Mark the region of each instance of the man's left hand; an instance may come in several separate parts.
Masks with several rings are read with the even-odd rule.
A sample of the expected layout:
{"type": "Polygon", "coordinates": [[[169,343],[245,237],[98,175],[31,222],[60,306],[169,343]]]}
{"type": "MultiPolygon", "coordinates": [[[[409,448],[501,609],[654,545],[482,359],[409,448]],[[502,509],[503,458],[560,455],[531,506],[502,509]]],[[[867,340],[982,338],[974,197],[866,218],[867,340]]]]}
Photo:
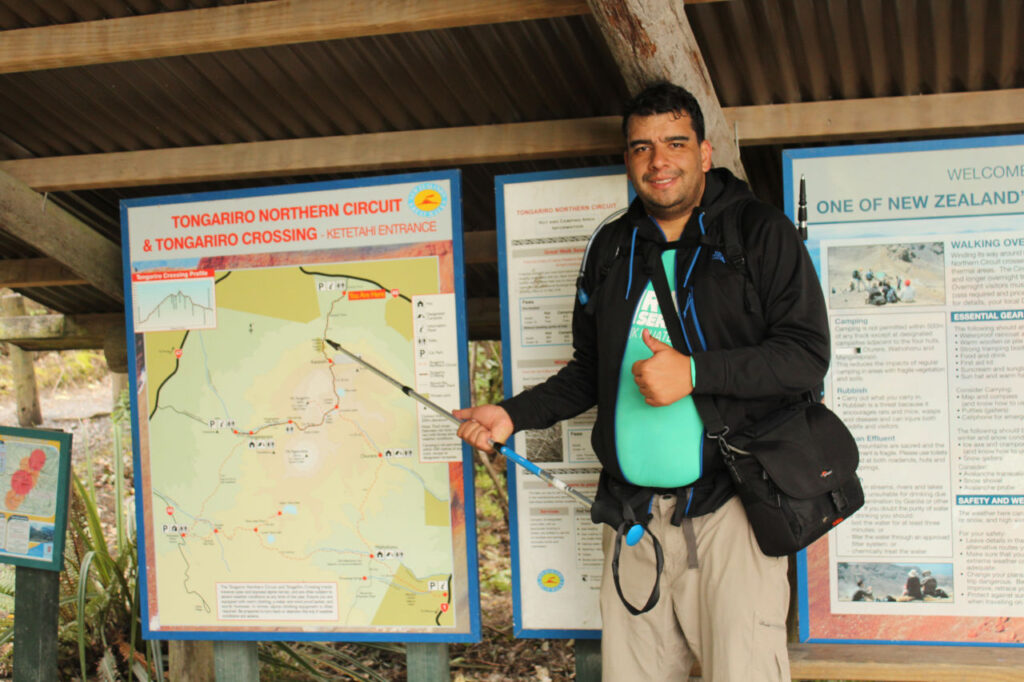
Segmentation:
{"type": "Polygon", "coordinates": [[[646,328],[643,332],[643,341],[653,353],[652,357],[635,362],[632,367],[634,379],[647,404],[655,407],[666,406],[692,393],[693,388],[691,378],[690,357],[675,350],[672,346],[655,339],[646,328]]]}

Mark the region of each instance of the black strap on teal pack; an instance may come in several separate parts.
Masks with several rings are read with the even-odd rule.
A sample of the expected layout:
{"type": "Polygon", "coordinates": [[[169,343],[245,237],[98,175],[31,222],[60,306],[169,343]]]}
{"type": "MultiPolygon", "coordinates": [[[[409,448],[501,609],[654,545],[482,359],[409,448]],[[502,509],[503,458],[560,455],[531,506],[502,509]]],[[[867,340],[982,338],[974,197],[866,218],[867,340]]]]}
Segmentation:
{"type": "Polygon", "coordinates": [[[669,335],[672,346],[678,350],[687,348],[677,307],[672,298],[671,291],[665,270],[659,253],[652,253],[650,257],[652,261],[657,261],[650,266],[652,286],[655,292],[665,325],[669,335]]]}
{"type": "MultiPolygon", "coordinates": [[[[676,349],[686,349],[681,322],[671,295],[666,273],[659,257],[658,262],[652,268],[651,280],[672,345],[676,349]],[[664,311],[671,311],[667,315],[664,311]]],[[[723,422],[710,396],[705,395],[691,394],[692,398],[709,437],[720,439],[728,432],[728,428],[723,422]]],[[[726,247],[728,251],[730,239],[726,239],[726,247]]]]}
{"type": "MultiPolygon", "coordinates": [[[[631,499],[624,502],[623,509],[624,518],[617,528],[614,543],[613,557],[611,564],[614,586],[621,601],[629,613],[635,616],[648,612],[658,603],[660,596],[660,579],[664,564],[663,550],[659,541],[653,532],[645,526],[645,536],[651,539],[655,553],[656,567],[655,577],[652,589],[644,606],[637,608],[625,597],[620,584],[619,563],[622,541],[626,531],[638,522],[635,515],[632,504],[635,500],[631,499]]],[[[647,495],[646,491],[641,491],[640,495],[647,495]]]]}
{"type": "MultiPolygon", "coordinates": [[[[727,442],[726,437],[730,430],[722,418],[711,396],[693,393],[691,397],[704,426],[708,437],[716,440],[727,465],[731,465],[731,459],[739,452],[727,442]]],[[[676,309],[672,299],[666,274],[659,260],[652,268],[652,283],[672,345],[676,348],[686,348],[682,327],[678,314],[664,315],[665,310],[675,311],[676,309]]],[[[738,219],[743,205],[733,207],[734,215],[727,216],[722,222],[725,255],[728,262],[743,273],[748,285],[753,289],[752,277],[747,267],[739,234],[738,219]]],[[[807,391],[801,399],[813,401],[812,392],[807,391]]]]}

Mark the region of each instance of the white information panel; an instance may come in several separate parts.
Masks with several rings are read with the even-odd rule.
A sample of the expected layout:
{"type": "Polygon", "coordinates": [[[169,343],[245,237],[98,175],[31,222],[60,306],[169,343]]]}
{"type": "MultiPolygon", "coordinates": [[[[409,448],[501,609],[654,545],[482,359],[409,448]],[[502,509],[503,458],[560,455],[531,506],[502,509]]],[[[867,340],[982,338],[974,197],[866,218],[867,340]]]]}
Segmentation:
{"type": "Polygon", "coordinates": [[[810,229],[808,247],[819,268],[828,305],[832,340],[832,361],[825,399],[848,425],[859,443],[865,508],[799,557],[802,640],[1020,645],[1024,638],[1024,465],[1019,449],[1024,426],[1024,136],[789,151],[784,159],[788,213],[793,216],[800,176],[805,176],[810,229]]]}
{"type": "MultiPolygon", "coordinates": [[[[628,184],[621,167],[503,176],[496,178],[498,233],[506,391],[510,396],[541,382],[559,370],[572,356],[571,320],[582,255],[590,235],[606,217],[628,206],[628,184]]],[[[598,637],[600,632],[599,591],[602,568],[601,527],[591,523],[589,511],[563,493],[509,465],[515,635],[529,637],[598,637]]],[[[546,430],[523,432],[514,441],[515,450],[593,498],[600,468],[589,442],[594,417],[592,411],[546,430]]]]}

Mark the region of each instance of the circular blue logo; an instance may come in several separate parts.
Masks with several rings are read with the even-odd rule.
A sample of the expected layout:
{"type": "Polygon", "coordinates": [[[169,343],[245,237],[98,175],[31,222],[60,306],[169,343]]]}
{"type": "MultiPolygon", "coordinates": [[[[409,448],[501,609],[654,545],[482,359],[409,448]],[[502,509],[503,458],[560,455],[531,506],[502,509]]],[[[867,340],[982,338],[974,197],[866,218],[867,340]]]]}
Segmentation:
{"type": "Polygon", "coordinates": [[[448,199],[447,194],[441,186],[435,183],[423,183],[413,188],[408,197],[408,205],[411,210],[422,217],[430,217],[446,207],[448,199]]]}
{"type": "Polygon", "coordinates": [[[558,570],[552,569],[544,569],[538,576],[538,583],[541,588],[548,592],[555,592],[561,589],[565,585],[564,577],[558,570]]]}

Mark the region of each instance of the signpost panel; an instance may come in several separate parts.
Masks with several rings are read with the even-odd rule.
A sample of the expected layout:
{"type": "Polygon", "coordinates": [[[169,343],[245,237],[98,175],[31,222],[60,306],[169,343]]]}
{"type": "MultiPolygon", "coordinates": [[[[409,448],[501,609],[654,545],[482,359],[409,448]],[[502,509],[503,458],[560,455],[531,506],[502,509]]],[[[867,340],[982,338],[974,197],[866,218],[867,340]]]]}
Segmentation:
{"type": "Polygon", "coordinates": [[[166,639],[473,641],[480,638],[471,459],[447,421],[415,403],[326,342],[339,343],[445,406],[460,406],[468,388],[459,173],[430,173],[125,201],[122,210],[132,400],[145,636],[166,639]]]}
{"type": "Polygon", "coordinates": [[[1024,579],[1024,463],[1018,451],[1024,409],[1024,136],[983,138],[793,150],[784,154],[787,208],[792,216],[800,177],[806,177],[810,254],[818,265],[829,313],[832,355],[825,399],[848,425],[859,443],[866,504],[857,514],[799,556],[800,633],[802,641],[1019,645],[1024,638],[1024,605],[1019,592],[1024,579]]]}

